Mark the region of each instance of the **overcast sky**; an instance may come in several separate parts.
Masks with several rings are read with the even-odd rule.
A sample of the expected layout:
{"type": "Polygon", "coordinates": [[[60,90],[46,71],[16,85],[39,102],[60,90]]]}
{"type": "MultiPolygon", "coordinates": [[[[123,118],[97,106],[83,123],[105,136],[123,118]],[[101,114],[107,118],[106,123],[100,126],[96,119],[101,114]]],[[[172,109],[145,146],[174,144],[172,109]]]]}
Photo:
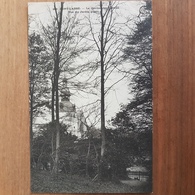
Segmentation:
{"type": "MultiPolygon", "coordinates": [[[[111,119],[120,109],[120,104],[126,104],[131,96],[129,93],[128,83],[131,81],[124,79],[112,88],[112,89],[109,93],[106,98],[106,121],[111,119]]],[[[45,3],[36,3],[32,2],[34,3],[29,3],[29,7],[28,11],[29,15],[33,17],[29,24],[29,34],[33,31],[38,31],[40,26],[39,27],[40,22],[45,25],[51,21],[51,14],[53,11],[53,3],[49,2],[45,3]]],[[[118,17],[118,22],[124,23],[124,17],[128,17],[132,19],[132,24],[130,21],[128,26],[133,26],[134,20],[138,14],[140,6],[143,5],[143,1],[120,1],[119,8],[117,11],[121,17],[118,17]]],[[[97,11],[96,6],[97,8],[98,2],[94,1],[76,2],[65,2],[64,7],[64,13],[66,14],[67,12],[72,13],[78,12],[78,17],[83,18],[89,14],[88,11],[97,11]]],[[[82,107],[82,106],[94,101],[98,98],[93,95],[87,94],[82,94],[82,93],[74,95],[74,91],[71,97],[71,102],[75,104],[77,108],[82,107]]],[[[121,78],[121,74],[114,73],[110,78],[106,86],[113,85],[111,84],[121,78]]],[[[96,14],[90,13],[95,19],[96,14]]],[[[128,61],[128,66],[132,66],[131,65],[128,61]]],[[[77,60],[78,64],[80,62],[77,60]]],[[[57,6],[59,5],[57,2],[57,6]]]]}

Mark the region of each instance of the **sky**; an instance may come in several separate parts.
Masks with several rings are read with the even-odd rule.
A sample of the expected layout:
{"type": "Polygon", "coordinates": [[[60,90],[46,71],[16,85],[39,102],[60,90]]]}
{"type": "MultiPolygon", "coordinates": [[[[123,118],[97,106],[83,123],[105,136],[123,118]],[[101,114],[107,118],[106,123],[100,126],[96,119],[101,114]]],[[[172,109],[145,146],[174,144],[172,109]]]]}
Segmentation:
{"type": "MultiPolygon", "coordinates": [[[[120,109],[120,104],[127,104],[131,96],[129,93],[129,86],[128,88],[129,80],[124,78],[122,81],[115,85],[106,97],[106,121],[110,120],[111,118],[115,116],[120,109]]],[[[29,7],[28,12],[29,16],[31,16],[29,22],[29,34],[33,31],[37,31],[40,26],[40,22],[45,25],[51,21],[51,17],[53,10],[53,3],[46,3],[42,2],[37,3],[29,3],[29,7]],[[32,16],[35,19],[31,20],[32,16]]],[[[97,13],[93,13],[98,11],[98,2],[94,1],[76,2],[65,2],[64,7],[64,13],[77,14],[79,18],[85,20],[84,18],[90,14],[90,17],[95,19],[97,13]]],[[[133,21],[127,25],[133,27],[134,23],[134,20],[138,14],[140,6],[143,5],[143,1],[120,1],[120,3],[116,9],[119,14],[117,17],[117,23],[124,23],[124,17],[128,17],[133,21]]],[[[78,109],[89,103],[95,101],[98,97],[93,95],[87,94],[77,93],[75,96],[72,91],[71,101],[78,109]]],[[[121,75],[115,72],[111,76],[106,86],[112,85],[112,83],[116,81],[122,77],[121,75]]],[[[133,66],[130,62],[129,62],[123,65],[133,66]]],[[[76,63],[84,63],[77,60],[76,63]]],[[[93,54],[89,59],[92,58],[93,54]]],[[[98,71],[96,74],[99,75],[98,71]]],[[[56,4],[57,6],[60,4],[56,4]]],[[[81,80],[84,78],[80,78],[81,80]]]]}

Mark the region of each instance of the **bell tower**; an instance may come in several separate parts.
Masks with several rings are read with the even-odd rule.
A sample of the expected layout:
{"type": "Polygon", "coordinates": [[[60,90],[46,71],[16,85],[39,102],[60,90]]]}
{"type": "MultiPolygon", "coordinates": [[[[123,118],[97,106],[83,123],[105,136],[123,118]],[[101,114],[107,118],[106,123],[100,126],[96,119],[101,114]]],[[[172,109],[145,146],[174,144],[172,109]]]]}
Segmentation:
{"type": "Polygon", "coordinates": [[[61,101],[70,101],[70,95],[71,97],[70,91],[67,85],[67,79],[64,79],[63,82],[64,83],[63,88],[60,95],[61,99],[61,101]]]}
{"type": "Polygon", "coordinates": [[[76,106],[70,100],[71,94],[69,88],[67,84],[67,80],[68,79],[64,78],[62,84],[63,82],[63,87],[61,88],[60,99],[61,99],[60,104],[60,116],[61,122],[67,125],[68,129],[67,131],[72,133],[80,138],[86,130],[86,123],[83,112],[81,112],[81,111],[77,113],[76,106]]]}

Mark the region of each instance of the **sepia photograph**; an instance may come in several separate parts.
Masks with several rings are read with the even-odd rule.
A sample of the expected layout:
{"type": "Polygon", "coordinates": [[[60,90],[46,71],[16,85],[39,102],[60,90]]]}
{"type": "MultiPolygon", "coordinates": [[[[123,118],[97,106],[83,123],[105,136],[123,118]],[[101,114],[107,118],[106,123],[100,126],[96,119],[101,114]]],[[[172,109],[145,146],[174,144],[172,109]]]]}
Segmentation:
{"type": "Polygon", "coordinates": [[[56,2],[33,2],[28,4],[28,41],[29,63],[30,147],[31,187],[31,192],[37,193],[152,193],[152,142],[153,120],[152,85],[152,2],[148,0],[133,0],[131,1],[78,1],[56,2]]]}

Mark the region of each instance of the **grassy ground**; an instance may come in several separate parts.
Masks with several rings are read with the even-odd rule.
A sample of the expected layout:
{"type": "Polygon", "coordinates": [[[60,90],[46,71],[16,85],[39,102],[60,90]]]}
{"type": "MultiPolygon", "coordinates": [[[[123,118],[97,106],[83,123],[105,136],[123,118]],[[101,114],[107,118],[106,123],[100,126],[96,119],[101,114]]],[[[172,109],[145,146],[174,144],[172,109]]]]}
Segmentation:
{"type": "Polygon", "coordinates": [[[70,176],[71,175],[59,174],[58,176],[50,175],[52,174],[46,171],[42,171],[40,172],[32,172],[31,175],[31,190],[32,192],[41,193],[121,193],[140,192],[144,192],[146,187],[145,182],[142,186],[141,184],[132,186],[127,181],[127,184],[122,183],[118,182],[119,183],[105,182],[100,182],[94,181],[94,182],[89,179],[81,177],[76,175],[70,176]]]}

